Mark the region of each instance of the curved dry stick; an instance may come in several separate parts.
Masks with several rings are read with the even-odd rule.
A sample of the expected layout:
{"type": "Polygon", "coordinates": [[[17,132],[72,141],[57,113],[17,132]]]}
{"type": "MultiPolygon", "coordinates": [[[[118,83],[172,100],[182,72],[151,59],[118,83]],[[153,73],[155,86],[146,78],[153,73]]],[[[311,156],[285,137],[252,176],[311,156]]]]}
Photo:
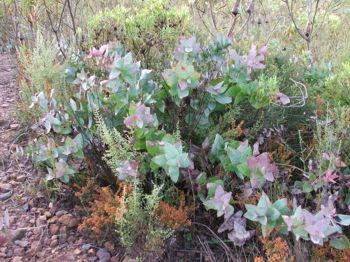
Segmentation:
{"type": "Polygon", "coordinates": [[[231,260],[228,261],[235,261],[235,257],[233,256],[231,251],[230,249],[220,237],[211,229],[206,225],[198,222],[192,222],[192,224],[201,226],[206,228],[221,244],[226,253],[226,254],[231,260]]]}
{"type": "Polygon", "coordinates": [[[301,95],[299,96],[292,96],[288,98],[297,99],[297,102],[293,103],[295,104],[287,105],[281,105],[277,103],[273,102],[271,104],[285,108],[299,108],[305,106],[306,102],[306,101],[308,98],[308,94],[306,86],[302,83],[295,80],[291,78],[289,78],[290,82],[291,80],[299,90],[301,95]],[[303,87],[304,90],[303,91],[301,87],[303,87]]]}

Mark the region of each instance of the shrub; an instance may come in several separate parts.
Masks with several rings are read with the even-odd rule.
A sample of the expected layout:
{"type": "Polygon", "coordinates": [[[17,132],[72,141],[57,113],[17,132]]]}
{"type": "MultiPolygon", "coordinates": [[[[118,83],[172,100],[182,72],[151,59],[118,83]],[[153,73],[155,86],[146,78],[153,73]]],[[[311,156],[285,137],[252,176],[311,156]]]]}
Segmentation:
{"type": "Polygon", "coordinates": [[[162,228],[158,217],[157,212],[161,198],[161,187],[154,187],[151,194],[148,195],[141,192],[141,188],[135,184],[132,192],[128,196],[124,196],[121,208],[122,216],[116,220],[117,229],[120,236],[121,243],[127,248],[128,252],[135,253],[139,256],[147,254],[147,252],[158,252],[163,246],[165,242],[163,242],[172,235],[173,231],[170,229],[162,228]]]}
{"type": "MultiPolygon", "coordinates": [[[[284,163],[275,164],[271,153],[262,151],[261,145],[266,140],[271,142],[274,136],[278,137],[281,132],[278,128],[265,129],[255,142],[243,129],[243,122],[226,124],[231,128],[235,128],[235,132],[226,132],[226,128],[216,127],[225,119],[231,119],[227,111],[234,114],[242,107],[249,108],[251,112],[268,111],[271,106],[277,111],[281,108],[298,107],[300,102],[296,96],[288,96],[279,90],[279,80],[276,76],[261,74],[268,48],[252,46],[248,54],[241,54],[234,50],[229,40],[220,36],[206,47],[196,42],[196,37],[181,38],[170,67],[159,74],[162,78],[156,78],[150,70],[144,69],[119,45],[105,45],[98,49],[92,49],[87,58],[99,69],[98,73],[87,68],[77,69],[76,79],[72,83],[77,91],[66,104],[58,105],[53,97],[47,97],[43,92],[34,97],[35,105],[43,109],[46,115],[38,126],[45,129],[49,136],[75,138],[79,132],[84,139],[84,154],[91,152],[98,154],[104,153],[105,159],[116,176],[108,173],[106,182],[112,187],[123,180],[129,185],[133,185],[133,191],[123,196],[119,211],[121,216],[116,217],[116,230],[123,244],[129,251],[135,250],[138,255],[143,253],[138,247],[158,252],[172,232],[168,227],[179,228],[175,221],[163,223],[170,218],[158,213],[160,208],[167,209],[181,219],[181,224],[187,224],[184,214],[163,203],[161,187],[167,186],[172,182],[174,187],[180,187],[192,195],[194,203],[198,197],[209,214],[216,214],[219,233],[227,232],[226,236],[234,245],[242,246],[260,230],[249,230],[250,223],[260,223],[264,238],[272,233],[288,235],[290,231],[296,239],[309,240],[315,244],[322,245],[328,241],[334,248],[343,249],[350,247],[350,243],[341,228],[350,224],[348,215],[338,212],[343,210],[334,205],[343,191],[332,182],[340,175],[347,175],[344,157],[336,147],[341,147],[339,135],[346,137],[338,128],[345,129],[347,121],[344,113],[335,118],[337,114],[332,113],[332,122],[339,127],[330,127],[328,119],[324,119],[327,128],[316,137],[321,146],[316,153],[302,149],[305,144],[309,147],[316,145],[304,141],[301,135],[299,141],[302,153],[298,155],[303,163],[312,158],[316,159],[316,169],[300,165],[295,167],[284,163]],[[245,203],[245,214],[242,209],[235,212],[237,202],[232,196],[238,195],[239,199],[258,195],[260,191],[260,199],[256,205],[245,203]],[[291,193],[285,188],[284,175],[293,168],[299,171],[292,180],[295,184],[291,193]],[[224,131],[212,138],[204,131],[209,129],[224,131]],[[301,203],[299,194],[312,194],[312,201],[308,197],[301,203]],[[296,199],[293,206],[287,196],[296,199]],[[94,152],[91,145],[103,150],[94,152]],[[319,155],[326,159],[321,163],[319,155]],[[308,190],[300,190],[300,185],[308,190]],[[323,156],[323,149],[328,155],[323,156]],[[338,193],[331,193],[335,188],[338,193]]],[[[295,80],[296,88],[305,92],[307,86],[295,80]]],[[[286,160],[282,150],[279,160],[286,160]]],[[[169,192],[169,188],[164,188],[164,192],[169,192]]],[[[69,178],[74,179],[74,173],[69,178]]]]}
{"type": "Polygon", "coordinates": [[[344,63],[339,69],[328,77],[326,81],[322,96],[328,101],[332,101],[332,103],[339,104],[343,106],[349,106],[350,104],[350,99],[348,96],[344,96],[344,94],[348,94],[350,91],[350,63],[344,63]]]}
{"type": "Polygon", "coordinates": [[[90,34],[89,38],[94,46],[113,41],[119,41],[141,61],[144,67],[149,68],[159,68],[168,64],[168,60],[177,40],[179,34],[187,34],[189,31],[189,12],[185,7],[179,6],[171,6],[170,1],[148,0],[146,1],[138,1],[129,7],[125,7],[120,5],[111,10],[104,11],[92,17],[89,22],[90,34]]]}
{"type": "Polygon", "coordinates": [[[38,33],[33,50],[29,49],[23,45],[20,49],[19,58],[20,72],[19,76],[20,94],[21,99],[19,119],[20,119],[25,123],[33,123],[40,115],[41,111],[31,110],[29,111],[28,109],[32,102],[32,96],[40,92],[45,92],[48,96],[53,89],[57,92],[55,97],[62,103],[66,85],[65,78],[65,65],[60,63],[57,59],[57,52],[51,42],[46,41],[40,33],[38,33]]]}
{"type": "Polygon", "coordinates": [[[122,187],[120,193],[113,193],[109,187],[105,187],[100,189],[98,187],[94,198],[90,204],[89,211],[89,215],[83,219],[82,223],[78,229],[82,231],[85,231],[94,233],[94,236],[98,238],[102,238],[105,232],[113,230],[115,221],[122,216],[121,210],[122,202],[123,190],[126,190],[122,187]]]}

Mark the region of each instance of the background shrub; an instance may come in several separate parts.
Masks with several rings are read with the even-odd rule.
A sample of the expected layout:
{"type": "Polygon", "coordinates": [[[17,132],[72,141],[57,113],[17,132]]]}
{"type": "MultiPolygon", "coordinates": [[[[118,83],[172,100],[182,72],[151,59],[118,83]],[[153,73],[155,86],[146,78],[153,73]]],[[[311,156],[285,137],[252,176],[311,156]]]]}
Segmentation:
{"type": "Polygon", "coordinates": [[[136,1],[131,5],[125,6],[119,5],[113,9],[103,11],[93,16],[89,22],[89,40],[94,47],[110,41],[120,41],[126,48],[134,54],[137,61],[140,60],[145,68],[157,68],[168,64],[168,60],[173,49],[177,42],[179,35],[186,35],[190,32],[189,15],[189,11],[186,7],[178,5],[173,7],[168,1],[152,0],[136,1]]]}

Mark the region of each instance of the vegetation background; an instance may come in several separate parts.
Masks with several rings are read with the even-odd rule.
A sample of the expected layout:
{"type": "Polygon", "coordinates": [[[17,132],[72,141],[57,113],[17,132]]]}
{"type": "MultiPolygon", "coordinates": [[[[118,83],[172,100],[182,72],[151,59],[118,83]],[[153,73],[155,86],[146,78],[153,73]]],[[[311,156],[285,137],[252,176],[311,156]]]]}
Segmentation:
{"type": "MultiPolygon", "coordinates": [[[[174,250],[182,250],[198,261],[310,261],[347,261],[349,255],[350,195],[350,39],[350,0],[191,0],[187,1],[155,0],[120,1],[116,0],[0,0],[0,48],[16,54],[18,70],[17,82],[20,88],[18,115],[23,135],[29,142],[25,149],[41,176],[40,188],[44,190],[48,198],[60,201],[69,198],[81,218],[78,230],[90,235],[100,245],[107,241],[117,243],[126,255],[145,261],[172,261],[174,250]]],[[[6,227],[0,224],[0,228],[6,236],[6,227]]]]}

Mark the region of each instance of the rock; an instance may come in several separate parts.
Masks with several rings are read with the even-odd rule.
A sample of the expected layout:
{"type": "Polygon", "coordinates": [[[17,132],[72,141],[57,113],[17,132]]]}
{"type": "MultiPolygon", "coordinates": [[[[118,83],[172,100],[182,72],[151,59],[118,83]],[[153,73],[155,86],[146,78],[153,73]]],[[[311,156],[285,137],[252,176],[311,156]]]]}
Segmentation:
{"type": "Polygon", "coordinates": [[[90,244],[84,244],[81,249],[82,249],[83,252],[88,252],[88,250],[93,246],[90,244]]]}
{"type": "Polygon", "coordinates": [[[45,211],[44,214],[46,218],[51,218],[52,216],[51,212],[47,211],[45,211]]]}
{"type": "Polygon", "coordinates": [[[102,262],[106,262],[110,261],[111,256],[110,255],[108,251],[104,249],[99,249],[96,254],[100,261],[102,262]]]}
{"type": "Polygon", "coordinates": [[[50,246],[52,248],[53,248],[57,246],[58,246],[58,241],[59,240],[55,239],[51,241],[50,246]]]}
{"type": "Polygon", "coordinates": [[[12,129],[17,129],[19,126],[19,124],[15,123],[13,124],[11,124],[10,127],[12,129]]]}
{"type": "Polygon", "coordinates": [[[87,253],[88,253],[89,256],[94,256],[96,252],[95,251],[93,248],[90,248],[87,253]]]}
{"type": "Polygon", "coordinates": [[[36,235],[40,235],[41,234],[43,229],[41,228],[34,228],[33,230],[33,234],[36,235]]]}
{"type": "Polygon", "coordinates": [[[18,247],[16,248],[15,248],[13,253],[14,253],[15,256],[23,256],[25,252],[25,249],[22,247],[18,247]]]}
{"type": "Polygon", "coordinates": [[[23,262],[22,257],[18,256],[16,256],[10,261],[15,262],[22,262],[22,260],[23,262]]]}
{"type": "Polygon", "coordinates": [[[0,193],[0,201],[4,201],[8,199],[12,196],[13,192],[13,190],[11,190],[5,193],[0,193]]]}
{"type": "Polygon", "coordinates": [[[7,250],[7,255],[6,253],[7,257],[12,257],[13,255],[13,251],[11,250],[7,250]]]}
{"type": "Polygon", "coordinates": [[[59,238],[58,235],[53,235],[51,238],[51,240],[57,240],[59,238]]]}
{"type": "Polygon", "coordinates": [[[25,236],[26,232],[26,230],[24,229],[18,229],[10,231],[11,239],[13,241],[19,240],[23,238],[25,236]]]}
{"type": "Polygon", "coordinates": [[[44,208],[38,208],[37,211],[39,213],[44,213],[45,209],[44,211],[44,208]]]}
{"type": "Polygon", "coordinates": [[[78,256],[78,254],[79,256],[82,252],[80,248],[78,248],[74,250],[74,255],[78,256]]]}
{"type": "Polygon", "coordinates": [[[24,203],[26,204],[22,205],[22,210],[26,212],[28,212],[30,208],[29,204],[28,203],[24,203]]]}
{"type": "Polygon", "coordinates": [[[36,255],[37,256],[40,258],[43,258],[45,256],[46,252],[44,251],[39,251],[41,252],[37,252],[36,255]]]}
{"type": "Polygon", "coordinates": [[[59,230],[61,236],[62,235],[67,235],[67,227],[65,226],[61,226],[59,230]]]}
{"type": "Polygon", "coordinates": [[[26,180],[26,176],[24,175],[19,175],[16,177],[16,181],[19,182],[24,182],[26,180]]]}
{"type": "Polygon", "coordinates": [[[11,190],[12,189],[12,185],[8,183],[0,183],[0,192],[7,192],[11,190]]]}
{"type": "Polygon", "coordinates": [[[57,235],[59,231],[60,228],[59,225],[55,224],[51,224],[49,228],[51,234],[53,235],[57,235]]]}
{"type": "Polygon", "coordinates": [[[53,218],[52,216],[49,220],[48,218],[48,222],[49,224],[53,224],[59,221],[58,220],[58,219],[55,215],[53,218]]]}
{"type": "Polygon", "coordinates": [[[83,245],[85,242],[86,241],[82,238],[79,238],[76,244],[79,245],[83,245]]]}
{"type": "Polygon", "coordinates": [[[52,241],[48,238],[47,237],[44,241],[44,245],[46,246],[50,246],[51,242],[52,241]]]}
{"type": "Polygon", "coordinates": [[[69,214],[65,214],[63,215],[59,218],[59,222],[64,225],[68,226],[70,228],[77,226],[79,222],[80,221],[73,216],[74,215],[69,214]]]}
{"type": "Polygon", "coordinates": [[[56,216],[59,217],[60,217],[65,214],[68,213],[64,210],[60,210],[56,212],[56,216]]]}
{"type": "Polygon", "coordinates": [[[110,260],[110,262],[118,262],[121,260],[116,256],[112,256],[110,260]]]}
{"type": "Polygon", "coordinates": [[[41,216],[39,217],[38,217],[36,221],[36,225],[40,227],[41,226],[45,226],[46,224],[46,219],[47,221],[46,216],[41,216]]]}
{"type": "Polygon", "coordinates": [[[75,242],[76,238],[73,236],[69,236],[67,240],[69,242],[67,243],[73,244],[75,242]]]}
{"type": "Polygon", "coordinates": [[[41,249],[41,245],[40,241],[33,241],[31,244],[31,248],[30,248],[33,253],[37,251],[40,251],[41,249]]]}
{"type": "Polygon", "coordinates": [[[108,252],[113,253],[114,251],[114,245],[111,241],[107,241],[106,243],[105,241],[104,247],[108,252]]]}
{"type": "Polygon", "coordinates": [[[27,247],[28,245],[29,244],[27,240],[16,240],[14,243],[19,246],[23,248],[27,247]]]}

